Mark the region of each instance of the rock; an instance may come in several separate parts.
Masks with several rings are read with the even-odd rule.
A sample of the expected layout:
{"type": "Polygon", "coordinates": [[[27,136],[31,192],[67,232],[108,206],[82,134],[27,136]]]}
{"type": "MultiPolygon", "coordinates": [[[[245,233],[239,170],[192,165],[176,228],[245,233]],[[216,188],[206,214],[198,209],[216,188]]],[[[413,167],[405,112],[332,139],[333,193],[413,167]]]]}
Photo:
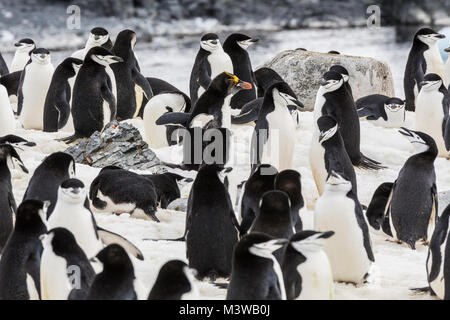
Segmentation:
{"type": "Polygon", "coordinates": [[[384,94],[388,96],[395,96],[394,87],[392,75],[389,67],[386,63],[378,61],[369,57],[363,57],[303,51],[304,50],[289,50],[281,52],[272,59],[264,64],[264,67],[269,67],[275,70],[292,88],[298,96],[299,100],[304,103],[306,112],[313,110],[316,95],[323,74],[328,70],[331,65],[338,64],[342,65],[349,71],[350,77],[350,82],[355,100],[361,97],[371,94],[384,94]]]}
{"type": "Polygon", "coordinates": [[[187,205],[188,199],[186,198],[178,198],[170,203],[167,208],[168,210],[172,210],[186,212],[187,210],[187,205]]]}
{"type": "Polygon", "coordinates": [[[76,162],[102,168],[109,165],[114,165],[126,169],[133,169],[144,170],[152,168],[154,172],[160,172],[165,171],[156,155],[143,140],[138,130],[133,126],[125,122],[121,123],[114,121],[109,123],[101,133],[98,131],[92,134],[90,138],[82,140],[75,145],[68,148],[65,152],[71,154],[74,158],[76,162]]]}

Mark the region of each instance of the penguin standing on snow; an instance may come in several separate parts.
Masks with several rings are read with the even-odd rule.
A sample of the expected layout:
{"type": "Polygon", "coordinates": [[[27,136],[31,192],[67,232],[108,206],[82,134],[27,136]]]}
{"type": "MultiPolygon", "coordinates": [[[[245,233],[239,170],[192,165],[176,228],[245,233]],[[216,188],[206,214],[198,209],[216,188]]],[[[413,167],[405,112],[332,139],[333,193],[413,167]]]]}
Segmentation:
{"type": "Polygon", "coordinates": [[[133,265],[126,251],[119,244],[110,244],[97,254],[97,258],[103,265],[103,271],[97,274],[89,290],[86,300],[137,300],[137,295],[134,286],[135,275],[133,265]]]}
{"type": "Polygon", "coordinates": [[[68,230],[64,228],[56,228],[47,232],[47,234],[41,236],[43,247],[40,270],[41,296],[41,300],[84,300],[95,277],[95,272],[90,262],[83,251],[77,243],[72,233],[68,230]]]}
{"type": "Polygon", "coordinates": [[[233,74],[234,72],[232,60],[228,54],[224,52],[219,39],[217,35],[213,33],[209,33],[202,36],[200,40],[200,47],[198,52],[191,72],[190,81],[190,94],[192,105],[196,103],[198,99],[206,90],[212,80],[218,75],[224,71],[227,71],[233,74]]]}
{"type": "Polygon", "coordinates": [[[251,84],[252,85],[252,89],[238,93],[232,98],[230,104],[232,109],[239,109],[247,103],[257,98],[255,84],[255,80],[251,63],[247,50],[247,48],[259,40],[255,39],[243,34],[235,33],[228,36],[224,43],[223,48],[225,52],[229,55],[233,64],[233,73],[241,79],[251,84]]]}
{"type": "Polygon", "coordinates": [[[191,300],[197,297],[198,299],[198,292],[194,282],[194,277],[191,270],[183,261],[177,260],[170,260],[161,267],[156,280],[148,296],[148,300],[191,300]]]}
{"type": "Polygon", "coordinates": [[[13,73],[17,71],[22,71],[30,59],[30,52],[32,52],[36,47],[36,46],[33,40],[28,38],[25,38],[20,40],[16,43],[13,45],[17,48],[16,49],[10,68],[10,73],[13,73]]]}
{"type": "Polygon", "coordinates": [[[357,183],[355,171],[351,161],[345,149],[344,143],[342,139],[338,123],[332,116],[326,115],[319,118],[317,121],[318,128],[320,133],[316,141],[312,141],[310,149],[310,164],[314,179],[319,195],[322,195],[329,174],[332,170],[342,172],[348,177],[352,184],[352,189],[354,194],[357,195],[357,183]]]}
{"type": "Polygon", "coordinates": [[[329,259],[333,274],[333,280],[341,282],[348,282],[359,284],[363,282],[367,277],[370,266],[375,260],[372,250],[371,241],[368,227],[364,218],[362,208],[357,197],[353,192],[351,182],[341,174],[332,171],[327,181],[324,192],[316,203],[314,215],[314,229],[321,232],[332,230],[335,234],[332,239],[324,244],[324,249],[329,259]]]}
{"type": "Polygon", "coordinates": [[[287,105],[294,104],[300,107],[301,104],[293,97],[289,95],[290,89],[285,82],[279,82],[272,85],[267,91],[265,95],[263,104],[259,112],[257,123],[255,127],[252,139],[251,154],[251,164],[253,170],[259,163],[270,163],[279,170],[291,169],[292,165],[295,142],[295,124],[287,105]]]}
{"type": "Polygon", "coordinates": [[[432,137],[424,133],[403,128],[399,132],[408,138],[415,148],[416,153],[407,160],[400,171],[395,183],[384,183],[375,191],[366,213],[367,218],[370,224],[374,229],[379,230],[381,225],[384,232],[395,239],[406,243],[414,250],[417,241],[422,240],[426,242],[430,240],[435,226],[438,202],[434,162],[437,155],[437,147],[432,137]]]}
{"type": "Polygon", "coordinates": [[[299,300],[329,300],[333,299],[334,293],[334,285],[332,272],[330,263],[326,254],[323,249],[323,241],[327,242],[332,240],[326,240],[334,235],[334,231],[321,232],[306,230],[295,234],[290,238],[285,250],[281,266],[288,300],[296,299],[299,300]]]}
{"type": "Polygon", "coordinates": [[[0,264],[0,300],[36,300],[40,299],[40,260],[42,249],[42,245],[39,237],[47,231],[45,224],[46,208],[43,202],[36,200],[28,200],[21,203],[18,207],[14,229],[2,253],[0,264]]]}
{"type": "Polygon", "coordinates": [[[43,117],[45,101],[46,97],[52,78],[54,72],[54,68],[51,62],[50,53],[47,49],[39,48],[32,51],[30,61],[22,71],[20,83],[18,90],[18,114],[20,114],[20,122],[25,129],[30,129],[43,130],[43,117]]]}
{"type": "Polygon", "coordinates": [[[0,254],[3,249],[13,229],[13,216],[16,212],[17,206],[14,197],[11,179],[11,174],[15,168],[20,169],[27,174],[28,171],[23,164],[20,157],[12,145],[8,144],[0,144],[0,216],[0,254]]]}
{"type": "Polygon", "coordinates": [[[421,88],[416,100],[416,107],[415,130],[428,134],[434,139],[438,149],[438,156],[450,158],[450,123],[449,118],[450,98],[450,94],[445,86],[441,77],[436,74],[427,74],[421,84],[421,88]]]}
{"type": "Polygon", "coordinates": [[[123,59],[123,63],[116,64],[111,66],[116,80],[117,88],[117,119],[119,121],[133,118],[140,114],[140,110],[153,95],[151,88],[146,78],[140,72],[137,60],[134,51],[137,38],[135,32],[131,30],[123,30],[118,35],[111,51],[117,56],[123,59]]]}
{"type": "Polygon", "coordinates": [[[419,92],[425,75],[431,73],[435,73],[442,77],[443,77],[444,65],[436,42],[440,39],[445,38],[445,35],[437,33],[437,32],[429,28],[422,28],[416,32],[413,40],[413,44],[408,57],[404,75],[404,88],[406,100],[406,111],[415,111],[415,100],[419,92]]]}
{"type": "Polygon", "coordinates": [[[66,126],[73,128],[73,121],[70,116],[71,112],[70,104],[70,100],[72,93],[68,80],[75,76],[83,61],[75,58],[66,58],[55,70],[46,96],[43,115],[43,131],[48,132],[56,132],[66,126]]]}
{"type": "Polygon", "coordinates": [[[35,170],[29,182],[22,201],[29,199],[35,199],[43,201],[49,201],[50,203],[47,212],[49,218],[56,204],[59,186],[66,180],[75,177],[76,170],[74,158],[69,154],[62,152],[56,152],[46,157],[42,162],[35,170]]]}
{"type": "Polygon", "coordinates": [[[111,81],[105,71],[105,67],[115,63],[122,62],[122,58],[115,56],[107,50],[101,47],[93,47],[87,54],[76,78],[73,92],[72,107],[72,114],[75,134],[62,140],[68,144],[80,138],[90,137],[96,131],[101,131],[107,123],[115,119],[116,115],[116,100],[111,90],[111,81]]]}
{"type": "Polygon", "coordinates": [[[265,234],[256,232],[244,236],[235,246],[233,254],[233,262],[232,271],[226,297],[227,300],[286,300],[286,293],[281,268],[273,253],[281,248],[289,240],[281,239],[277,239],[265,234]]]}
{"type": "Polygon", "coordinates": [[[406,116],[405,101],[395,97],[390,97],[379,94],[373,94],[360,98],[355,102],[359,118],[364,118],[372,124],[388,128],[398,128],[404,125],[406,116]]]}

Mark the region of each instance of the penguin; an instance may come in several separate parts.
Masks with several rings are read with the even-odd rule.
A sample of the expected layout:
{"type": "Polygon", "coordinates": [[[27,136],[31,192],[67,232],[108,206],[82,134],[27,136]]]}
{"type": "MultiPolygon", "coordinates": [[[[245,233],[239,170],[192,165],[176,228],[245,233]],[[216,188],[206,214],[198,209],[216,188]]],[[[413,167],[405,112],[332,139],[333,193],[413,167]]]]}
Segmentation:
{"type": "Polygon", "coordinates": [[[279,190],[285,192],[289,196],[290,204],[290,213],[292,222],[295,232],[300,232],[303,228],[302,221],[300,215],[300,211],[305,205],[303,197],[301,191],[301,177],[300,173],[294,170],[284,170],[278,173],[275,178],[274,185],[274,190],[279,190]]]}
{"type": "Polygon", "coordinates": [[[122,169],[118,167],[105,167],[100,171],[98,176],[93,181],[90,186],[89,195],[93,206],[97,211],[104,212],[111,212],[116,214],[129,213],[131,217],[135,217],[143,219],[150,219],[156,222],[160,222],[156,215],[157,205],[158,201],[157,194],[153,182],[145,177],[130,171],[122,169]]]}
{"type": "Polygon", "coordinates": [[[0,223],[0,254],[3,249],[13,229],[13,216],[16,212],[17,208],[13,192],[13,188],[11,180],[11,176],[15,168],[19,169],[25,173],[29,173],[17,152],[11,144],[0,144],[0,216],[1,214],[0,223]]]}
{"type": "Polygon", "coordinates": [[[180,175],[176,174],[172,172],[167,172],[160,174],[142,175],[151,181],[154,185],[157,197],[157,201],[162,209],[166,209],[169,204],[173,201],[181,197],[180,189],[178,185],[178,181],[182,181],[187,183],[193,181],[193,179],[184,177],[180,175]]]}
{"type": "Polygon", "coordinates": [[[231,270],[231,264],[233,248],[238,239],[238,234],[239,226],[236,219],[230,197],[227,188],[226,183],[222,182],[220,175],[229,170],[215,164],[203,165],[198,172],[191,189],[188,200],[188,206],[186,216],[185,238],[186,240],[186,256],[189,262],[189,267],[197,270],[197,278],[202,279],[209,276],[214,282],[217,277],[229,277],[231,270]]]}
{"type": "Polygon", "coordinates": [[[184,96],[189,100],[189,104],[191,104],[191,101],[189,97],[183,92],[168,82],[159,78],[151,77],[146,77],[147,80],[151,88],[154,95],[155,96],[163,93],[170,92],[176,92],[183,95],[184,96]]]}
{"type": "Polygon", "coordinates": [[[7,65],[1,53],[0,54],[0,76],[2,76],[8,74],[9,74],[9,70],[7,65]]]}
{"type": "Polygon", "coordinates": [[[48,217],[53,213],[57,199],[59,186],[60,186],[62,182],[75,177],[76,171],[75,161],[71,155],[63,152],[57,152],[51,154],[45,158],[39,166],[35,170],[29,182],[22,201],[29,199],[35,199],[43,201],[48,201],[51,202],[47,211],[48,217]]]}
{"type": "Polygon", "coordinates": [[[4,86],[0,84],[0,136],[11,134],[15,131],[15,119],[13,110],[10,103],[9,96],[7,90],[4,86]]]}
{"type": "MultiPolygon", "coordinates": [[[[340,132],[343,139],[346,150],[351,160],[353,165],[363,169],[378,170],[384,168],[380,163],[369,158],[363,155],[360,150],[360,124],[353,98],[346,88],[342,75],[334,71],[328,71],[323,76],[320,87],[317,93],[314,109],[314,122],[322,115],[332,115],[337,121],[340,127],[340,132]]],[[[314,144],[318,134],[317,126],[313,134],[312,141],[312,145],[314,144]]]]}
{"type": "Polygon", "coordinates": [[[281,238],[288,239],[295,233],[291,217],[289,196],[285,192],[277,190],[271,190],[263,194],[260,201],[259,215],[255,219],[249,231],[250,233],[255,232],[259,232],[267,234],[275,238],[281,238]]]}
{"type": "Polygon", "coordinates": [[[233,64],[233,73],[242,80],[251,84],[251,90],[240,92],[233,96],[230,103],[231,108],[236,109],[240,109],[243,105],[257,98],[256,92],[254,75],[250,59],[247,50],[248,47],[260,40],[243,34],[233,33],[227,37],[223,45],[223,49],[229,56],[233,64]]]}
{"type": "Polygon", "coordinates": [[[81,49],[74,52],[70,57],[83,60],[90,49],[94,47],[99,46],[103,47],[108,50],[111,50],[113,46],[109,34],[107,30],[101,27],[96,27],[90,30],[90,34],[84,48],[81,49]]]}
{"type": "Polygon", "coordinates": [[[398,128],[404,125],[406,117],[405,101],[395,97],[390,97],[379,94],[372,94],[359,99],[355,102],[359,118],[363,118],[375,125],[390,128],[398,128]]]}
{"type": "Polygon", "coordinates": [[[437,32],[429,28],[420,28],[414,36],[412,46],[409,53],[403,79],[406,102],[406,111],[415,111],[415,99],[416,99],[421,87],[421,83],[423,80],[425,75],[431,73],[435,73],[442,77],[444,68],[443,62],[437,45],[437,40],[445,38],[445,35],[437,33],[437,32]]]}
{"type": "Polygon", "coordinates": [[[148,296],[148,300],[192,300],[198,297],[198,290],[194,282],[194,278],[192,270],[188,268],[187,264],[185,262],[178,260],[170,260],[163,265],[159,271],[157,278],[148,296]]]}
{"type": "Polygon", "coordinates": [[[450,132],[448,136],[448,148],[446,148],[445,138],[447,123],[450,130],[449,114],[450,102],[450,94],[445,86],[443,81],[439,75],[431,73],[426,75],[421,83],[421,88],[416,100],[416,105],[415,130],[426,133],[432,137],[436,143],[439,157],[445,157],[450,159],[450,132]]]}
{"type": "Polygon", "coordinates": [[[414,250],[417,241],[429,241],[432,235],[437,217],[437,208],[438,202],[434,161],[437,155],[437,147],[432,137],[422,132],[413,131],[403,127],[399,131],[402,135],[406,136],[415,148],[415,154],[408,158],[399,173],[394,183],[384,183],[375,191],[366,213],[367,219],[372,227],[378,231],[382,225],[382,230],[388,235],[399,241],[404,242],[414,250]]]}
{"type": "Polygon", "coordinates": [[[105,71],[105,67],[115,63],[122,62],[123,59],[114,55],[109,51],[101,47],[95,47],[89,50],[79,71],[76,77],[73,93],[72,106],[71,110],[75,132],[73,135],[61,140],[70,143],[80,138],[85,138],[89,137],[96,131],[101,131],[105,125],[116,118],[116,100],[111,90],[110,81],[108,76],[105,71]]]}
{"type": "Polygon", "coordinates": [[[51,62],[50,52],[46,49],[42,48],[38,48],[31,52],[31,56],[30,63],[27,64],[22,72],[18,92],[18,107],[17,112],[20,116],[19,119],[22,125],[26,129],[43,130],[43,117],[45,101],[46,97],[51,81],[54,72],[54,68],[51,62]]]}
{"type": "Polygon", "coordinates": [[[236,245],[233,252],[232,270],[226,298],[228,300],[286,300],[286,293],[281,268],[273,253],[281,248],[289,241],[285,239],[276,239],[266,234],[255,232],[244,236],[236,245]]]}
{"type": "Polygon", "coordinates": [[[446,62],[444,66],[445,74],[445,78],[447,79],[448,91],[450,91],[450,58],[450,47],[449,47],[444,50],[448,55],[446,62]]]}
{"type": "Polygon", "coordinates": [[[103,271],[96,275],[87,295],[86,300],[137,300],[137,295],[134,286],[135,275],[133,265],[126,251],[119,244],[110,244],[99,252],[96,257],[103,265],[103,271]]]}
{"type": "Polygon", "coordinates": [[[8,135],[0,137],[0,144],[10,144],[14,146],[15,147],[19,147],[23,146],[30,147],[36,146],[36,143],[29,141],[21,137],[14,135],[8,135]]]}
{"type": "Polygon", "coordinates": [[[233,63],[230,57],[224,50],[217,35],[213,33],[209,33],[202,36],[200,40],[200,47],[195,59],[195,60],[190,77],[190,84],[189,86],[192,105],[195,105],[198,99],[206,90],[213,79],[225,70],[233,74],[234,72],[233,63]]]}
{"type": "Polygon", "coordinates": [[[43,250],[41,258],[40,273],[41,300],[84,300],[95,277],[95,272],[90,262],[83,251],[77,243],[72,233],[68,230],[64,228],[55,228],[40,236],[42,244],[43,250]]]}
{"type": "Polygon", "coordinates": [[[317,123],[319,134],[316,141],[312,141],[311,144],[309,157],[310,165],[319,195],[322,195],[324,191],[324,187],[329,174],[333,170],[343,172],[348,177],[352,184],[352,190],[355,195],[357,195],[357,185],[356,174],[353,166],[348,154],[347,154],[343,140],[341,136],[341,131],[335,118],[328,115],[320,117],[317,121],[317,123]]]}
{"type": "Polygon", "coordinates": [[[314,230],[321,232],[325,232],[331,230],[335,232],[332,240],[328,241],[324,244],[324,249],[330,261],[334,281],[360,284],[366,279],[371,265],[375,260],[372,250],[371,241],[367,224],[364,218],[362,208],[357,197],[353,192],[351,182],[341,173],[331,171],[324,192],[316,203],[314,214],[314,230]]]}
{"type": "Polygon", "coordinates": [[[22,70],[19,71],[14,72],[1,76],[0,79],[0,85],[4,86],[7,91],[8,97],[10,97],[10,101],[13,102],[18,102],[11,98],[13,97],[17,98],[18,90],[20,83],[21,76],[22,72],[22,70]]]}
{"type": "Polygon", "coordinates": [[[285,285],[287,300],[332,300],[334,297],[334,286],[332,270],[329,260],[323,249],[323,242],[333,241],[328,239],[334,235],[334,231],[320,232],[309,230],[305,230],[295,234],[290,238],[283,256],[283,260],[281,265],[285,285]]]}
{"type": "Polygon", "coordinates": [[[450,300],[450,290],[444,285],[449,279],[448,264],[450,249],[448,243],[449,227],[450,205],[448,205],[439,218],[436,223],[436,227],[431,238],[426,262],[427,278],[432,294],[436,295],[439,299],[446,300],[450,300]]]}
{"type": "Polygon", "coordinates": [[[140,110],[153,95],[150,85],[144,76],[140,73],[134,50],[137,38],[135,32],[127,29],[120,32],[117,36],[113,47],[111,51],[117,56],[122,58],[123,63],[116,64],[111,66],[116,80],[117,88],[117,119],[119,121],[133,118],[140,114],[140,110]]]}
{"type": "Polygon", "coordinates": [[[46,225],[49,230],[54,228],[61,227],[68,229],[74,236],[76,241],[89,259],[93,258],[102,249],[104,244],[107,245],[113,243],[117,243],[121,245],[132,255],[143,261],[143,256],[139,249],[126,239],[119,235],[99,227],[89,207],[89,203],[87,197],[87,192],[83,183],[77,179],[68,179],[62,183],[59,188],[57,201],[53,212],[48,219],[46,225]]]}
{"type": "Polygon", "coordinates": [[[261,163],[269,163],[276,167],[279,171],[292,168],[293,155],[295,143],[295,123],[291,115],[287,106],[291,104],[295,104],[300,107],[296,99],[288,94],[290,90],[285,82],[279,82],[272,85],[265,94],[264,100],[258,115],[258,120],[253,132],[251,150],[251,162],[252,168],[261,163]]]}
{"type": "Polygon", "coordinates": [[[14,229],[2,253],[0,264],[0,300],[36,300],[40,299],[40,260],[42,249],[42,245],[39,237],[47,231],[45,223],[46,209],[46,205],[42,202],[38,200],[26,200],[20,204],[17,211],[14,229]]]}
{"type": "Polygon", "coordinates": [[[71,89],[68,80],[76,75],[83,62],[82,60],[74,58],[66,58],[55,70],[46,96],[43,115],[43,132],[56,132],[60,129],[62,129],[66,126],[73,128],[73,122],[70,116],[71,112],[70,105],[71,89]]]}
{"type": "Polygon", "coordinates": [[[349,83],[350,75],[347,69],[341,65],[332,65],[329,69],[329,71],[337,72],[337,73],[341,74],[342,77],[344,81],[344,85],[346,89],[350,95],[353,100],[353,96],[352,89],[349,83]]]}
{"type": "Polygon", "coordinates": [[[16,49],[10,68],[10,73],[23,70],[30,59],[30,53],[34,50],[36,49],[36,45],[34,41],[33,40],[28,38],[25,38],[20,40],[16,43],[13,45],[17,48],[16,49]]]}
{"type": "Polygon", "coordinates": [[[263,194],[268,191],[273,190],[276,176],[278,172],[276,168],[269,164],[260,164],[250,176],[243,186],[243,191],[240,203],[239,221],[240,223],[240,235],[242,236],[247,233],[256,217],[259,215],[260,201],[263,194]]]}

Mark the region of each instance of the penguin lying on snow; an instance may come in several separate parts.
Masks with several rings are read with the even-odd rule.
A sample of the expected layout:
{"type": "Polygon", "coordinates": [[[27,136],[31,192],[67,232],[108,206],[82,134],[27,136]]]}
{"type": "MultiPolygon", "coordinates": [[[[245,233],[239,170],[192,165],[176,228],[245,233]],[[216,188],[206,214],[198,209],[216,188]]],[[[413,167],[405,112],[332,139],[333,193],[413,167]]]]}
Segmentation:
{"type": "Polygon", "coordinates": [[[366,215],[369,223],[374,229],[379,230],[381,225],[384,232],[395,239],[407,243],[413,250],[418,240],[429,241],[434,230],[437,212],[437,195],[436,178],[434,166],[434,161],[437,155],[437,148],[433,138],[424,133],[403,128],[399,132],[408,138],[415,148],[417,152],[407,160],[400,171],[398,177],[394,183],[385,183],[379,186],[375,192],[369,205],[366,215]]]}
{"type": "Polygon", "coordinates": [[[332,272],[330,263],[326,254],[323,249],[323,241],[333,241],[333,239],[326,240],[334,235],[334,231],[321,232],[306,230],[295,234],[290,238],[283,256],[283,261],[281,265],[286,291],[287,299],[308,300],[329,300],[334,298],[334,285],[332,272]]]}
{"type": "Polygon", "coordinates": [[[43,246],[43,250],[41,258],[40,271],[41,295],[41,300],[84,300],[95,277],[95,272],[91,264],[86,255],[77,243],[72,233],[68,230],[64,228],[55,228],[40,237],[43,246]],[[74,282],[74,276],[78,276],[74,282]]]}
{"type": "Polygon", "coordinates": [[[193,275],[194,271],[188,268],[188,266],[183,261],[177,260],[170,260],[161,267],[156,280],[148,296],[148,300],[190,300],[198,298],[198,292],[193,275]]]}
{"type": "Polygon", "coordinates": [[[393,97],[391,98],[387,96],[379,94],[373,94],[361,98],[356,101],[356,106],[359,118],[364,118],[372,123],[383,127],[392,128],[400,127],[404,124],[406,115],[405,102],[399,98],[393,97]]]}
{"type": "Polygon", "coordinates": [[[25,38],[20,40],[16,43],[13,45],[17,48],[16,49],[12,62],[11,61],[10,73],[13,73],[17,71],[22,71],[30,59],[30,54],[36,47],[36,45],[33,40],[28,38],[25,38]]]}
{"type": "Polygon", "coordinates": [[[0,261],[0,300],[36,300],[40,299],[40,258],[42,250],[42,245],[39,237],[47,231],[45,223],[46,212],[46,205],[42,202],[38,200],[26,200],[18,207],[14,229],[3,251],[0,261]]]}
{"type": "Polygon", "coordinates": [[[12,145],[16,147],[24,146],[31,147],[36,146],[36,143],[29,141],[21,137],[14,135],[10,135],[12,134],[1,137],[0,138],[0,144],[4,144],[7,143],[12,145]]]}

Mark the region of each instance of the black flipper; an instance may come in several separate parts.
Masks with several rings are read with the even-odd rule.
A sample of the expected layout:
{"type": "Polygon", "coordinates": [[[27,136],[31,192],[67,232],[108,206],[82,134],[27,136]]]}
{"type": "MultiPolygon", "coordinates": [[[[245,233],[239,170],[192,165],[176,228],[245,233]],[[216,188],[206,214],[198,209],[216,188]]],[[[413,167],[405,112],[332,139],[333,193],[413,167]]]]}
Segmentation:
{"type": "Polygon", "coordinates": [[[189,113],[179,112],[170,112],[164,114],[157,119],[155,123],[158,125],[180,125],[184,127],[187,127],[189,120],[191,115],[189,113]]]}
{"type": "Polygon", "coordinates": [[[379,230],[382,225],[384,219],[386,215],[388,207],[389,207],[394,185],[394,183],[385,182],[381,184],[375,191],[366,213],[366,216],[369,223],[374,229],[379,230]]]}
{"type": "Polygon", "coordinates": [[[18,71],[4,75],[0,78],[0,84],[4,86],[7,90],[8,94],[8,96],[17,95],[18,95],[18,90],[19,88],[22,71],[18,71]]]}
{"type": "Polygon", "coordinates": [[[0,52],[0,75],[4,75],[9,74],[9,70],[5,61],[3,57],[0,52]]]}
{"type": "Polygon", "coordinates": [[[388,168],[382,165],[381,164],[381,163],[367,157],[361,153],[361,160],[357,167],[361,169],[372,170],[376,170],[384,169],[388,168]]]}
{"type": "Polygon", "coordinates": [[[144,260],[144,258],[142,252],[133,244],[130,241],[118,234],[104,229],[98,226],[97,227],[97,232],[99,237],[104,244],[107,245],[114,243],[121,245],[125,250],[128,253],[134,256],[138,259],[140,260],[144,260]]]}
{"type": "MultiPolygon", "coordinates": [[[[59,112],[58,125],[57,124],[58,129],[62,129],[67,123],[69,118],[70,112],[70,107],[69,102],[67,98],[68,96],[66,95],[67,91],[67,88],[65,91],[61,92],[55,102],[57,108],[59,112]]],[[[70,86],[68,89],[69,93],[69,98],[70,96],[70,86]]]]}
{"type": "Polygon", "coordinates": [[[107,79],[101,88],[101,95],[104,100],[108,103],[110,110],[110,119],[107,119],[108,122],[113,121],[116,117],[117,113],[117,109],[116,98],[112,92],[109,85],[108,86],[109,77],[107,77],[108,81],[107,79]]]}

